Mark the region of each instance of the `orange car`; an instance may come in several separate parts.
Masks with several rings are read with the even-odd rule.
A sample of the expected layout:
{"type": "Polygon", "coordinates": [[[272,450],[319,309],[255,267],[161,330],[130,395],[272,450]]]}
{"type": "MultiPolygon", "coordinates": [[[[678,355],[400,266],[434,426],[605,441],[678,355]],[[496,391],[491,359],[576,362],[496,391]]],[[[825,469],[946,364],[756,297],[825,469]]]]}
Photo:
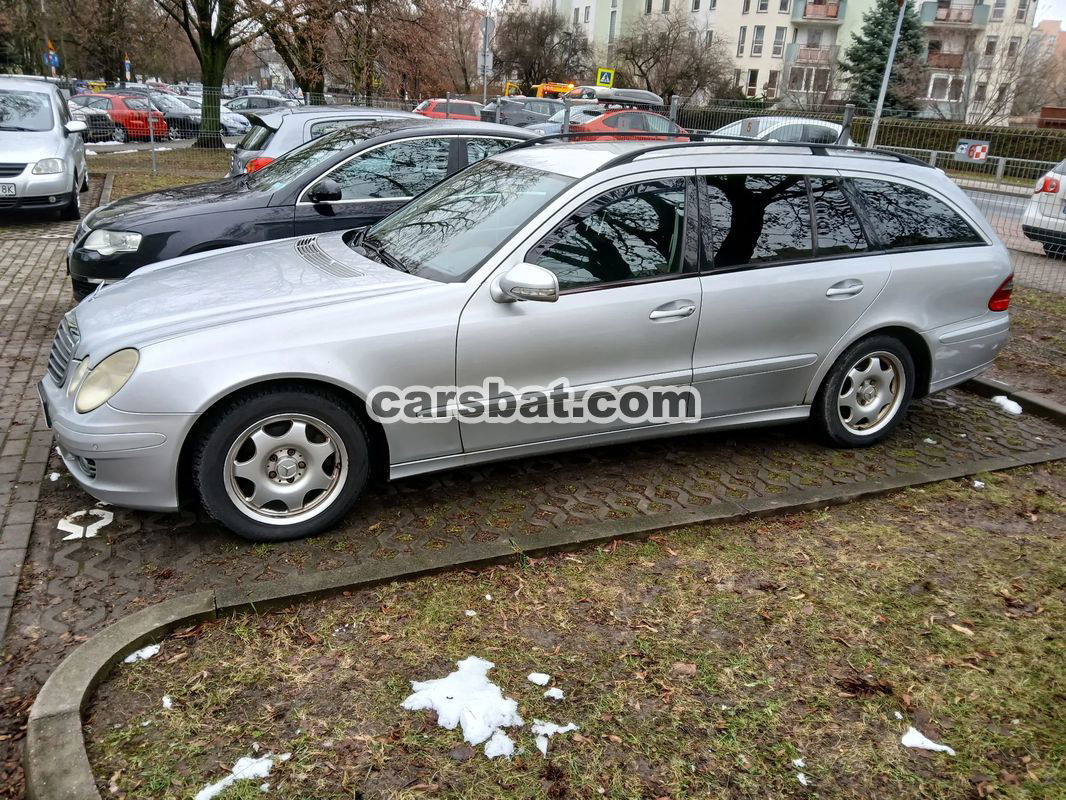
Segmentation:
{"type": "Polygon", "coordinates": [[[147,96],[100,93],[96,94],[78,96],[81,105],[106,111],[115,125],[114,140],[122,142],[137,139],[149,139],[151,133],[157,141],[168,139],[169,130],[163,114],[155,110],[150,111],[147,96]],[[149,115],[151,119],[152,131],[149,130],[149,115]]]}
{"type": "MultiPolygon", "coordinates": [[[[645,132],[652,134],[687,134],[686,130],[682,128],[665,116],[649,111],[629,109],[617,109],[608,111],[582,124],[572,124],[569,131],[576,133],[591,133],[603,131],[605,136],[581,136],[580,141],[611,141],[615,139],[624,140],[659,140],[666,137],[652,135],[646,136],[628,135],[624,137],[611,137],[610,132],[622,132],[630,134],[645,132]]],[[[687,136],[676,136],[675,141],[688,141],[687,136]]]]}
{"type": "Polygon", "coordinates": [[[473,101],[459,100],[454,99],[450,100],[440,98],[424,100],[414,109],[414,112],[430,118],[442,119],[447,118],[452,119],[477,121],[481,120],[480,112],[482,108],[481,104],[473,101]]]}

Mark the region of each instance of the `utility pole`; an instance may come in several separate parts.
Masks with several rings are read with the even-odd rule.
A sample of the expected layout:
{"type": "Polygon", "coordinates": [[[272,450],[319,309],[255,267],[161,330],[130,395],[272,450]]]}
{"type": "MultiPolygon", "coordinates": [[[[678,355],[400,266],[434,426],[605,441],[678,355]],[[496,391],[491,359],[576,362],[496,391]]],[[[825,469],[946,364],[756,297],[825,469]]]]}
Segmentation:
{"type": "Polygon", "coordinates": [[[895,55],[900,37],[902,24],[909,0],[897,0],[899,9],[894,32],[887,58],[884,73],[877,103],[868,136],[866,146],[872,149],[875,145],[878,128],[881,117],[894,62],[895,55]]]}
{"type": "Polygon", "coordinates": [[[494,27],[494,22],[489,15],[491,7],[491,1],[486,7],[485,13],[482,19],[481,28],[482,39],[480,56],[478,61],[479,68],[482,74],[482,82],[483,94],[482,105],[487,104],[487,93],[489,74],[491,70],[489,43],[494,27]]]}

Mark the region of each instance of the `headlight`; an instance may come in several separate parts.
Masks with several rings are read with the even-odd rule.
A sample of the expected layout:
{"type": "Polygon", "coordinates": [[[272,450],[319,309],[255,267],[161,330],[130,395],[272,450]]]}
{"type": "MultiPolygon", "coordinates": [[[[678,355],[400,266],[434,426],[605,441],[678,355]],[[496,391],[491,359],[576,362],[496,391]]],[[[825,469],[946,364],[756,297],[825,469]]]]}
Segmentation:
{"type": "Polygon", "coordinates": [[[104,229],[98,229],[91,232],[82,245],[83,248],[94,251],[105,256],[123,252],[135,252],[138,248],[142,238],[142,234],[133,232],[112,231],[104,229]]]}
{"type": "Polygon", "coordinates": [[[58,158],[49,158],[38,161],[32,170],[32,174],[38,175],[63,173],[65,169],[65,165],[63,160],[58,158]]]}
{"type": "Polygon", "coordinates": [[[89,360],[86,358],[77,363],[77,366],[68,384],[67,395],[70,396],[75,394],[80,386],[89,370],[89,360]]]}
{"type": "Polygon", "coordinates": [[[78,389],[74,407],[78,413],[87,413],[104,404],[119,391],[132,375],[140,358],[136,349],[124,349],[113,354],[102,361],[84,377],[78,389]]]}

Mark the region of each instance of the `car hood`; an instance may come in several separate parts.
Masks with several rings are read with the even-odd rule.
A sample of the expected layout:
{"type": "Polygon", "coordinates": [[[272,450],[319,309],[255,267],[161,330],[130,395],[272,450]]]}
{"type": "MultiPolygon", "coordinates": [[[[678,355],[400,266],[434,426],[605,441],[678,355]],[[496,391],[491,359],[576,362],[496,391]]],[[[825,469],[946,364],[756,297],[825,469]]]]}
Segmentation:
{"type": "Polygon", "coordinates": [[[27,163],[32,164],[41,159],[61,156],[61,149],[55,134],[50,132],[32,132],[0,131],[0,151],[5,162],[27,163]]]}
{"type": "Polygon", "coordinates": [[[343,242],[343,233],[336,232],[236,247],[167,261],[139,270],[126,279],[96,291],[76,307],[75,314],[82,338],[79,351],[91,354],[93,364],[115,350],[132,346],[139,347],[186,333],[269,315],[279,315],[325,305],[428,289],[439,284],[389,268],[357,254],[343,242]]]}
{"type": "Polygon", "coordinates": [[[86,219],[85,224],[88,229],[106,228],[114,230],[136,230],[137,226],[159,219],[170,219],[210,213],[224,213],[232,210],[265,207],[270,200],[271,194],[250,190],[242,178],[221,180],[179,187],[132,196],[115,201],[92,212],[86,219]]]}

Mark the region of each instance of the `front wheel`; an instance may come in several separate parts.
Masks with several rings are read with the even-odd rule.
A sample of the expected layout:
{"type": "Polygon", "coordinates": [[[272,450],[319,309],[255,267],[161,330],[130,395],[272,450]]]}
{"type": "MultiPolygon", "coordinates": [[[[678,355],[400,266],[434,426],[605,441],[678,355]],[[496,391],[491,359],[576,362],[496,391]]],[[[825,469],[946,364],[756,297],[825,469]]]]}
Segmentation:
{"type": "Polygon", "coordinates": [[[872,336],[853,345],[839,357],[826,377],[816,397],[812,410],[812,419],[819,431],[831,444],[841,447],[862,447],[871,445],[884,440],[901,421],[913,396],[915,377],[914,361],[909,351],[899,340],[889,336],[872,336]]]}
{"type": "Polygon", "coordinates": [[[237,399],[225,406],[197,444],[192,464],[194,482],[204,508],[216,521],[246,539],[273,542],[299,538],[327,530],[339,521],[354,504],[365,485],[369,471],[369,454],[366,434],[353,409],[345,401],[322,389],[279,385],[237,399]]]}
{"type": "Polygon", "coordinates": [[[120,125],[116,125],[113,135],[113,140],[120,143],[126,143],[129,138],[126,129],[120,125]]]}
{"type": "Polygon", "coordinates": [[[80,185],[77,177],[75,176],[70,197],[68,201],[59,211],[59,218],[63,220],[79,220],[81,215],[80,204],[80,185]]]}

